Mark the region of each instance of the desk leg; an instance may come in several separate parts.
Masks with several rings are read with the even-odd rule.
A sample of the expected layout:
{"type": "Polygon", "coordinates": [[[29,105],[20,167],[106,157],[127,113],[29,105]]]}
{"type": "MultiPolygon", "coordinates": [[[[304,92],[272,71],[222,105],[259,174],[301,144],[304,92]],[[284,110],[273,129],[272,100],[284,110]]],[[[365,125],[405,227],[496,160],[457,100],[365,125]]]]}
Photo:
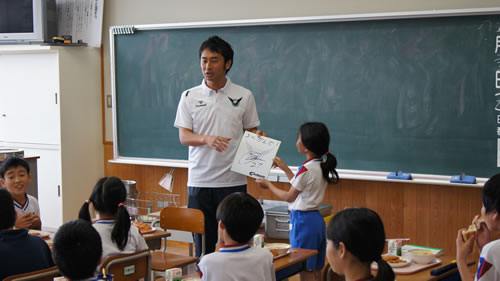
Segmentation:
{"type": "Polygon", "coordinates": [[[298,263],[286,268],[276,272],[276,280],[286,280],[287,278],[297,274],[305,270],[306,268],[306,262],[304,261],[305,262],[298,263]]]}
{"type": "MultiPolygon", "coordinates": [[[[159,239],[150,239],[146,240],[146,242],[148,246],[149,249],[152,250],[161,249],[162,247],[162,238],[157,238],[159,239]]],[[[166,248],[166,243],[165,246],[166,248]]]]}

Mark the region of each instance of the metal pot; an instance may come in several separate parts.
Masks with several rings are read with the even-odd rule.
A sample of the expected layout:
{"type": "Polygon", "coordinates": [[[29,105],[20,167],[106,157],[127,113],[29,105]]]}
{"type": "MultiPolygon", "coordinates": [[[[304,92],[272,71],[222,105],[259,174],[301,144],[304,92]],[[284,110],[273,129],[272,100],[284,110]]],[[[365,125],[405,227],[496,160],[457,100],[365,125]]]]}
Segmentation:
{"type": "Polygon", "coordinates": [[[137,193],[136,185],[136,181],[130,180],[122,180],[125,186],[127,194],[127,198],[131,198],[135,197],[136,191],[137,193]]]}

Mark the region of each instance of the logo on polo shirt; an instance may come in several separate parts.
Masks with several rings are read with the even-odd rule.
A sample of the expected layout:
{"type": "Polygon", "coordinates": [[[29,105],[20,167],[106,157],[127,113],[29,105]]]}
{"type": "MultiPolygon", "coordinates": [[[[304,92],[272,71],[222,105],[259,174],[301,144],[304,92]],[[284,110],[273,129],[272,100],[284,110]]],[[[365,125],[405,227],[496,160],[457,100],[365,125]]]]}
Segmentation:
{"type": "Polygon", "coordinates": [[[206,104],[203,100],[198,100],[198,104],[194,105],[197,107],[200,107],[207,106],[207,102],[206,104]]]}
{"type": "Polygon", "coordinates": [[[232,105],[236,107],[237,105],[238,107],[238,105],[242,99],[242,98],[237,99],[233,99],[230,97],[227,98],[231,101],[232,105]]]}

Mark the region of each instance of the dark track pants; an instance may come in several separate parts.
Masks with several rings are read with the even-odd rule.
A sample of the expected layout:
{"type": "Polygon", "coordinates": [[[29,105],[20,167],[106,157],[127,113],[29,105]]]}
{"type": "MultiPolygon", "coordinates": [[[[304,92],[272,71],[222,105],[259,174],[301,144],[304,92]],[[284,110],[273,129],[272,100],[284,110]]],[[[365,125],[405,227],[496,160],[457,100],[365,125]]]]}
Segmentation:
{"type": "MultiPolygon", "coordinates": [[[[247,192],[247,185],[241,185],[241,186],[218,188],[203,188],[188,186],[188,207],[201,210],[204,214],[205,218],[205,242],[206,240],[205,254],[211,253],[215,251],[217,240],[218,242],[218,223],[216,219],[216,211],[219,204],[227,195],[236,192],[247,192]]],[[[200,257],[202,252],[202,238],[200,234],[193,234],[195,245],[195,252],[197,257],[200,257]]]]}

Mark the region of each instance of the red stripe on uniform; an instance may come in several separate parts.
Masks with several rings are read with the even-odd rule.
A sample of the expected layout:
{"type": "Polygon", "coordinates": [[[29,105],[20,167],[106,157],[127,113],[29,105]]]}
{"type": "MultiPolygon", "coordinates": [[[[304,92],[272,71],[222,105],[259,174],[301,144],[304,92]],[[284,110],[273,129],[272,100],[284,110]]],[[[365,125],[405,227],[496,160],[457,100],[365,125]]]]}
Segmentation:
{"type": "Polygon", "coordinates": [[[304,165],[297,174],[297,176],[295,177],[297,177],[303,173],[304,173],[308,170],[307,169],[304,165]]]}
{"type": "Polygon", "coordinates": [[[477,273],[477,280],[478,280],[486,274],[488,270],[492,267],[492,264],[491,264],[485,260],[483,260],[477,273]]]}

